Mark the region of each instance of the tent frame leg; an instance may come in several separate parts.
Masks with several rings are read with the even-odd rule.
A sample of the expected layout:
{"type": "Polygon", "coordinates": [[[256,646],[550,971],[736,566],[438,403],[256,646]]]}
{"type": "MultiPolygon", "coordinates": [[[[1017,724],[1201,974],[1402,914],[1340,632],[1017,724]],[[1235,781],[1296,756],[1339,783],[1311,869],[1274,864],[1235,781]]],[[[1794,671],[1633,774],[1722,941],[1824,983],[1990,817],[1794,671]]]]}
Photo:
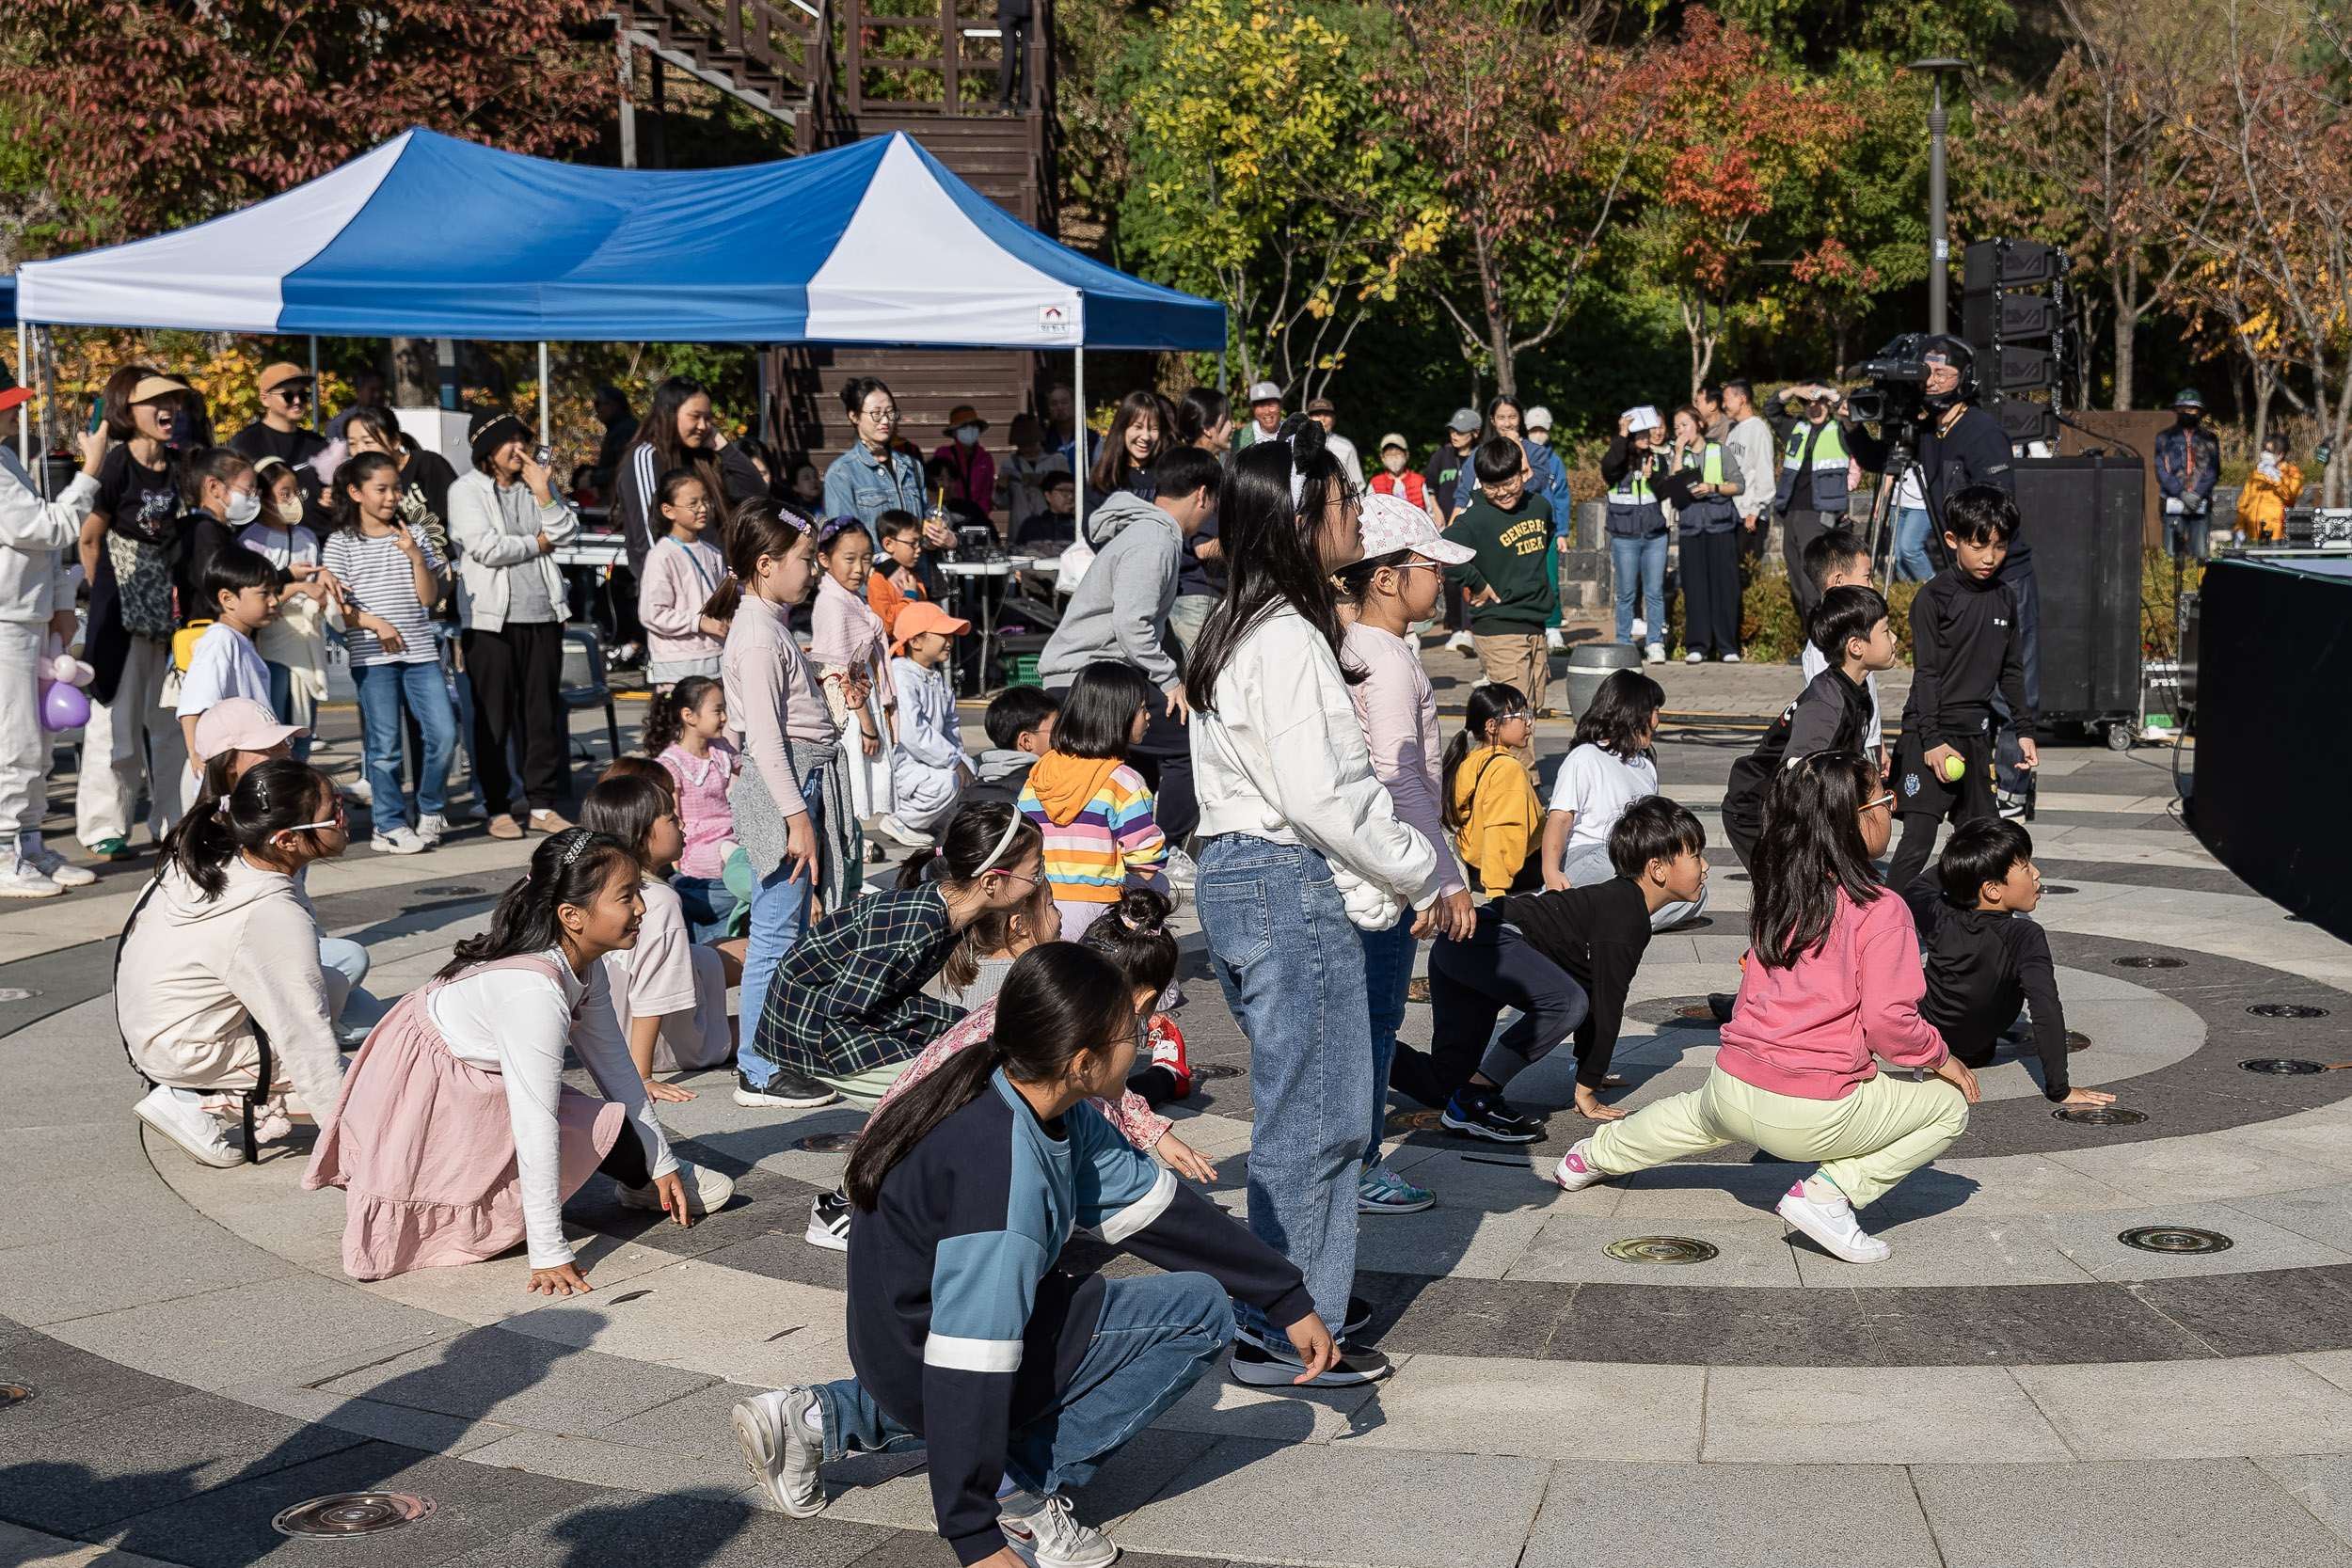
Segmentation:
{"type": "MultiPolygon", "coordinates": [[[[30,353],[30,328],[21,318],[17,324],[19,385],[32,387],[30,353]]],[[[18,435],[20,459],[29,473],[31,469],[31,421],[20,416],[18,435]]]]}
{"type": "Polygon", "coordinates": [[[1087,500],[1088,493],[1086,474],[1089,464],[1089,429],[1084,370],[1084,347],[1082,339],[1074,348],[1073,394],[1073,458],[1077,473],[1076,494],[1077,501],[1074,522],[1077,536],[1082,542],[1086,537],[1087,500]]]}
{"type": "Polygon", "coordinates": [[[311,390],[310,422],[314,432],[318,429],[322,411],[319,377],[319,340],[317,334],[310,334],[308,340],[310,374],[311,390]]]}
{"type": "Polygon", "coordinates": [[[549,350],[547,341],[540,341],[537,344],[538,386],[537,390],[538,411],[538,438],[540,446],[551,445],[550,426],[549,350]]]}

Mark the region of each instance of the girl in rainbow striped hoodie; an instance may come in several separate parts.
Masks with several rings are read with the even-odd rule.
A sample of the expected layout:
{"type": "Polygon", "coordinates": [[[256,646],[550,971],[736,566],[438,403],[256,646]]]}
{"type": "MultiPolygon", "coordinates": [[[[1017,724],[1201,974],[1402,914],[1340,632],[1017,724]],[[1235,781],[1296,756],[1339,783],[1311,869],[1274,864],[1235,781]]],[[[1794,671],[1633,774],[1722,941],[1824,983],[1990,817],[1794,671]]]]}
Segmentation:
{"type": "Polygon", "coordinates": [[[1148,703],[1157,695],[1142,673],[1128,665],[1105,661],[1082,668],[1062,698],[1051,750],[1031,769],[1018,801],[1020,810],[1038,824],[1044,837],[1044,870],[1062,920],[1062,940],[1074,941],[1132,885],[1148,885],[1165,893],[1168,846],[1154,816],[1153,790],[1124,759],[1148,724],[1148,703]]]}

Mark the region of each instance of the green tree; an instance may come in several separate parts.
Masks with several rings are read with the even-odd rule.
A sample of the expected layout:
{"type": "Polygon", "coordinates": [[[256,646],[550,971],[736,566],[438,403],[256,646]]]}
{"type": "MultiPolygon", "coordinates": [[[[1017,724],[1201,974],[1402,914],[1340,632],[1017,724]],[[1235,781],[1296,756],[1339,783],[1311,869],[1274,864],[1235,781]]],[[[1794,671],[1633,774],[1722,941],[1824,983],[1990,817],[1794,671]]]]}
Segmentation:
{"type": "Polygon", "coordinates": [[[1408,266],[1433,249],[1444,229],[1444,210],[1380,125],[1346,33],[1276,0],[1188,0],[1160,18],[1151,65],[1132,101],[1136,174],[1120,216],[1124,248],[1157,277],[1224,302],[1244,382],[1263,378],[1310,397],[1320,394],[1375,302],[1393,301],[1408,266]]]}

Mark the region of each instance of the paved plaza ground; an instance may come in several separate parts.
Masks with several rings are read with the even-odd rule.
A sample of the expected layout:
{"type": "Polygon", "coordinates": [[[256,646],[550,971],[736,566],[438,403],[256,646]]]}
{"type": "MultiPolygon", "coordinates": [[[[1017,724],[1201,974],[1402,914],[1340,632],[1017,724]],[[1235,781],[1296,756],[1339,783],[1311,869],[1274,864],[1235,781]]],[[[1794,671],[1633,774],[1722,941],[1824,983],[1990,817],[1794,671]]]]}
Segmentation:
{"type": "MultiPolygon", "coordinates": [[[[1375,1387],[1289,1397],[1207,1379],[1109,1465],[1078,1502],[1140,1568],[1249,1561],[1406,1568],[1654,1567],[2352,1566],[2352,1075],[2256,1076],[2243,1058],[2348,1059],[2352,950],[2253,895],[2196,846],[2174,812],[2169,751],[2051,747],[2033,829],[2069,1023],[2090,1038],[2073,1069],[2147,1119],[2106,1128],[2056,1120],[2023,1061],[1995,1065],[1965,1137],[1866,1216],[1896,1251],[1875,1268],[1834,1262],[1772,1213],[1793,1170],[1746,1147],[1566,1196],[1543,1175],[1582,1132],[1565,1060],[1542,1064],[1512,1086],[1549,1132],[1524,1152],[1415,1128],[1400,1096],[1391,1163],[1440,1197],[1424,1214],[1363,1219],[1359,1283],[1397,1375],[1375,1387]],[[1607,1244],[1648,1234],[1704,1240],[1716,1256],[1687,1267],[1617,1263],[1607,1244]],[[2131,1250],[2118,1233],[2153,1224],[2224,1233],[2229,1250],[2185,1258],[2131,1250]],[[2330,1008],[2321,1019],[2258,1017],[2278,1002],[2330,1008]]],[[[145,858],[63,899],[0,907],[0,1379],[37,1392],[0,1412],[0,1563],[688,1565],[944,1566],[919,1453],[829,1466],[830,1512],[798,1522],[770,1511],[737,1457],[725,1413],[745,1389],[844,1376],[843,1259],[801,1240],[809,1196],[837,1180],[843,1157],[796,1148],[804,1135],[856,1127],[856,1113],[742,1111],[719,1072],[683,1079],[701,1098],[661,1111],[687,1153],[737,1178],[736,1202],[690,1231],[621,1210],[600,1177],[566,1211],[598,1290],[564,1302],[528,1296],[520,1257],[358,1286],[340,1272],[341,1195],[299,1190],[308,1131],[249,1168],[205,1169],[141,1130],[108,994],[114,937],[149,866],[145,858]],[[430,1520],[371,1541],[310,1544],[275,1534],[271,1516],[296,1500],[366,1487],[430,1494],[430,1520]]],[[[421,858],[353,853],[310,879],[326,926],[370,944],[382,996],[422,981],[526,858],[476,830],[421,858]]],[[[1716,848],[1707,926],[1658,940],[1642,969],[1619,1057],[1630,1107],[1697,1084],[1717,1040],[1691,1006],[1735,984],[1749,890],[1726,848],[1716,848]]],[[[1174,1113],[1184,1139],[1220,1162],[1216,1199],[1238,1211],[1251,1123],[1248,1076],[1214,1078],[1174,1113]]],[[[1674,712],[1761,716],[1796,691],[1789,667],[1660,671],[1674,712]]],[[[1729,723],[1661,740],[1662,785],[1710,830],[1739,736],[1729,723]]],[[[1197,1060],[1247,1067],[1247,1047],[1188,937],[1182,1023],[1197,1060]]],[[[1475,665],[1432,649],[1441,702],[1458,704],[1475,665]]],[[[352,716],[328,714],[329,767],[353,771],[352,716]]],[[[1569,728],[1546,722],[1535,746],[1555,761],[1569,728]]],[[[1406,1037],[1426,1043],[1429,1010],[1414,1007],[1406,1037]]]]}

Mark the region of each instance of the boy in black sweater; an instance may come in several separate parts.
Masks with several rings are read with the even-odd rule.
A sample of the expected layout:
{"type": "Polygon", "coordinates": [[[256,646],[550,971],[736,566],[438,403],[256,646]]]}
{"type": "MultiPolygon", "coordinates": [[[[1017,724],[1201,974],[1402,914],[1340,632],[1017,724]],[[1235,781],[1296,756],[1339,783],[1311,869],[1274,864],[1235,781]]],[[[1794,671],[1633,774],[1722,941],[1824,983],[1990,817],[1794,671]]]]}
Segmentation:
{"type": "Polygon", "coordinates": [[[988,800],[1017,801],[1034,762],[1052,748],[1053,732],[1058,712],[1058,702],[1039,687],[1013,686],[999,693],[988,705],[983,724],[992,745],[977,760],[977,782],[965,790],[962,801],[988,800]]]}
{"type": "Polygon", "coordinates": [[[1830,663],[1783,712],[1752,752],[1734,763],[1723,812],[1725,833],[1744,868],[1762,830],[1761,806],[1773,776],[1785,767],[1820,751],[1865,752],[1878,711],[1867,677],[1895,664],[1898,652],[1884,598],[1869,586],[1846,585],[1828,589],[1815,609],[1809,625],[1810,642],[1830,663]]]}
{"type": "Polygon", "coordinates": [[[1938,862],[1936,882],[1916,879],[1902,889],[1918,929],[1928,984],[1919,1013],[1939,1030],[1955,1058],[1974,1069],[1991,1065],[2000,1037],[2018,1018],[2021,1006],[2028,1006],[2047,1099],[2059,1104],[2097,1105],[2114,1102],[2115,1095],[2070,1086],[2067,1033],[2046,935],[2027,915],[2038,906],[2042,893],[2041,875],[2031,861],[2031,838],[2021,827],[1996,817],[1968,822],[1956,831],[1938,862]]]}
{"type": "Polygon", "coordinates": [[[1992,770],[1996,690],[2017,725],[2023,768],[2037,767],[2038,715],[2027,705],[2024,681],[2022,630],[2012,590],[1996,578],[2021,521],[2012,498],[1997,486],[1978,483],[1958,491],[1947,504],[1945,541],[1954,562],[1922,587],[1913,605],[1914,679],[1905,705],[1893,781],[1904,834],[1886,879],[1890,887],[1904,888],[1923,871],[1944,819],[1961,823],[1997,816],[1992,770]]]}
{"type": "Polygon", "coordinates": [[[1628,807],[1610,835],[1611,880],[1568,889],[1507,895],[1482,908],[1471,938],[1437,941],[1429,954],[1434,1041],[1427,1055],[1400,1043],[1391,1070],[1391,1084],[1423,1104],[1443,1107],[1445,1127],[1497,1142],[1528,1143],[1541,1136],[1539,1122],[1508,1110],[1502,1087],[1573,1031],[1578,1064],[1575,1108],[1591,1120],[1613,1120],[1626,1114],[1600,1103],[1629,990],[1650,937],[1650,915],[1670,902],[1697,900],[1706,886],[1705,832],[1692,813],[1672,800],[1651,795],[1628,807]],[[1495,1020],[1505,1006],[1524,1015],[1493,1039],[1495,1020]]]}

